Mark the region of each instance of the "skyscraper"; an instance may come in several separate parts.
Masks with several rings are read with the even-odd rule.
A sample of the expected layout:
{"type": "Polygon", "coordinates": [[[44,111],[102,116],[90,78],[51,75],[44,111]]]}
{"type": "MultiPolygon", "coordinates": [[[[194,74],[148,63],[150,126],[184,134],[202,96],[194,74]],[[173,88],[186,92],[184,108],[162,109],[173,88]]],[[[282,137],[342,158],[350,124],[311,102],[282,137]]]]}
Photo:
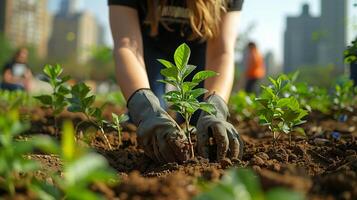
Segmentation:
{"type": "Polygon", "coordinates": [[[343,52],[346,46],[346,39],[347,35],[346,31],[347,9],[347,0],[321,0],[321,30],[322,36],[319,48],[318,60],[319,64],[323,65],[334,64],[338,69],[343,70],[343,52]]]}
{"type": "Polygon", "coordinates": [[[318,42],[314,40],[312,36],[316,30],[320,27],[321,22],[319,17],[315,17],[311,16],[309,9],[309,5],[304,4],[302,8],[302,12],[300,16],[296,17],[287,17],[285,36],[284,34],[284,72],[290,72],[296,70],[298,67],[306,65],[315,65],[317,62],[317,58],[318,42]]]}
{"type": "Polygon", "coordinates": [[[284,69],[286,72],[293,71],[302,66],[308,66],[317,65],[321,66],[334,65],[341,73],[344,69],[343,58],[343,52],[346,46],[347,30],[346,26],[347,14],[347,0],[321,0],[321,17],[311,17],[308,11],[308,6],[304,4],[303,13],[300,17],[289,17],[288,16],[284,42],[284,69]]]}
{"type": "Polygon", "coordinates": [[[0,0],[0,30],[5,36],[9,41],[13,47],[28,46],[30,45],[36,48],[37,52],[40,57],[45,57],[47,54],[47,50],[49,33],[50,21],[50,17],[47,11],[47,0],[29,0],[25,1],[21,0],[0,0]]]}
{"type": "Polygon", "coordinates": [[[55,15],[53,22],[53,29],[51,37],[49,43],[49,53],[51,57],[57,59],[62,60],[67,59],[72,59],[79,63],[84,63],[88,61],[91,57],[90,53],[92,48],[98,45],[98,27],[99,27],[95,18],[91,13],[84,11],[80,12],[76,10],[76,2],[72,0],[62,0],[61,5],[60,11],[55,15]]]}

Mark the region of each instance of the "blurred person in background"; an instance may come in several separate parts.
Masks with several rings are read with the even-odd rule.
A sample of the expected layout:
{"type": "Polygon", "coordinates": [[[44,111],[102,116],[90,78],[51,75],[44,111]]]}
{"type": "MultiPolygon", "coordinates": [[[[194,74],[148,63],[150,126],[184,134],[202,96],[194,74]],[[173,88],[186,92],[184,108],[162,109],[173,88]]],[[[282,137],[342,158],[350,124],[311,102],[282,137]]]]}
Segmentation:
{"type": "Polygon", "coordinates": [[[249,42],[247,46],[247,51],[245,57],[245,61],[244,61],[246,69],[245,74],[246,79],[245,90],[246,92],[253,93],[253,92],[257,94],[259,91],[258,85],[260,80],[264,78],[266,73],[265,68],[264,60],[255,43],[253,42],[249,42]]]}
{"type": "Polygon", "coordinates": [[[197,146],[198,154],[206,158],[215,157],[218,161],[225,158],[236,159],[242,156],[243,150],[243,143],[237,131],[227,120],[229,114],[227,104],[232,89],[234,74],[234,51],[235,43],[238,32],[239,21],[243,0],[186,0],[182,1],[160,0],[109,0],[110,21],[114,45],[114,55],[116,63],[116,74],[119,85],[126,99],[130,118],[137,127],[138,142],[144,149],[146,155],[158,162],[182,162],[188,159],[188,153],[187,138],[176,122],[167,113],[163,97],[166,85],[157,81],[165,78],[159,73],[163,66],[156,60],[160,58],[172,60],[176,48],[183,43],[187,43],[191,50],[189,64],[197,66],[195,73],[202,70],[210,70],[220,73],[215,77],[209,79],[199,86],[207,89],[210,93],[200,100],[213,104],[218,112],[216,116],[204,112],[196,113],[196,120],[190,122],[197,127],[197,146]],[[209,133],[213,137],[217,145],[216,155],[209,155],[209,133]]]}
{"type": "Polygon", "coordinates": [[[19,48],[15,53],[15,54],[11,60],[3,67],[2,76],[2,81],[0,85],[0,89],[13,91],[18,90],[30,91],[31,87],[32,74],[30,69],[28,66],[28,53],[29,53],[27,48],[19,48]]]}

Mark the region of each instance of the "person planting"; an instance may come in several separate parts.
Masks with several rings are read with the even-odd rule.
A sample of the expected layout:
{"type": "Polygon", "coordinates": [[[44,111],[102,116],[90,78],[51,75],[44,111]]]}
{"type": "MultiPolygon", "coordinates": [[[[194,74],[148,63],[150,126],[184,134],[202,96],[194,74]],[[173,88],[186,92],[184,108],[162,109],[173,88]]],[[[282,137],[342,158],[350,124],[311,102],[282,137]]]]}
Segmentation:
{"type": "Polygon", "coordinates": [[[195,113],[191,120],[191,124],[196,125],[197,131],[198,155],[209,158],[209,137],[213,138],[217,145],[217,160],[227,157],[235,159],[242,155],[243,142],[233,125],[227,122],[228,110],[226,103],[229,98],[233,83],[234,67],[234,50],[240,13],[244,0],[190,0],[182,1],[150,0],[146,1],[134,0],[109,0],[110,21],[114,44],[114,53],[116,64],[116,73],[119,85],[127,101],[130,118],[137,126],[138,141],[143,147],[147,156],[158,162],[183,162],[189,158],[188,152],[187,138],[175,121],[165,112],[166,106],[163,97],[165,93],[165,84],[156,80],[164,80],[160,72],[164,67],[155,59],[162,58],[169,58],[173,55],[175,50],[180,44],[185,43],[191,48],[190,64],[197,66],[194,73],[186,78],[190,80],[197,71],[207,70],[216,71],[219,75],[210,78],[198,85],[199,89],[203,87],[209,91],[201,100],[213,105],[217,111],[217,115],[211,115],[205,112],[195,113]]]}

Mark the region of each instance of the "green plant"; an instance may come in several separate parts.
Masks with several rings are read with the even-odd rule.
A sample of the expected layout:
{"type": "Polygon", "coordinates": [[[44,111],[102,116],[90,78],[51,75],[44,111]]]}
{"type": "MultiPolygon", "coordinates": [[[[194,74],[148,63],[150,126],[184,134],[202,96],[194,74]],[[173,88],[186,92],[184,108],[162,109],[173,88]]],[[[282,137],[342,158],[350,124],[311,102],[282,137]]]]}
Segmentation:
{"type": "Polygon", "coordinates": [[[313,110],[319,110],[320,112],[327,113],[329,112],[331,104],[327,91],[323,89],[316,86],[314,87],[310,86],[305,82],[298,82],[298,80],[300,73],[301,72],[297,71],[293,73],[288,75],[289,81],[290,81],[289,85],[283,93],[282,97],[287,97],[292,96],[297,99],[300,105],[300,106],[304,108],[310,112],[313,110]]]}
{"type": "Polygon", "coordinates": [[[357,62],[357,36],[354,41],[352,41],[351,45],[348,46],[344,52],[344,56],[346,64],[347,63],[353,63],[357,62]]]}
{"type": "Polygon", "coordinates": [[[56,135],[58,134],[58,130],[57,119],[58,116],[64,109],[68,104],[66,97],[69,93],[70,91],[66,84],[66,82],[70,79],[69,75],[62,78],[60,77],[63,71],[62,67],[59,65],[46,65],[43,71],[46,76],[46,80],[45,81],[49,83],[51,86],[53,91],[51,95],[45,95],[35,96],[36,100],[37,99],[44,105],[51,108],[53,110],[53,114],[55,131],[56,135]]]}
{"type": "Polygon", "coordinates": [[[122,114],[120,116],[114,113],[112,113],[112,117],[113,123],[109,125],[116,130],[118,134],[118,139],[119,141],[118,146],[119,148],[122,144],[122,136],[121,131],[122,133],[122,128],[121,123],[122,123],[128,120],[129,119],[128,115],[122,114]]]}
{"type": "Polygon", "coordinates": [[[194,198],[196,200],[213,200],[218,199],[227,200],[231,200],[235,199],[240,200],[287,200],[285,199],[294,200],[302,200],[304,199],[302,195],[298,193],[290,191],[286,189],[280,188],[274,188],[266,192],[263,191],[259,183],[259,179],[251,170],[247,169],[232,169],[227,171],[220,182],[211,184],[203,182],[200,183],[202,190],[204,191],[194,198]]]}
{"type": "MultiPolygon", "coordinates": [[[[84,83],[80,83],[73,86],[70,91],[71,96],[68,100],[70,104],[68,107],[68,111],[73,112],[79,112],[83,113],[86,117],[88,121],[95,125],[101,132],[109,148],[112,149],[112,147],[104,131],[105,124],[109,123],[104,119],[102,114],[102,110],[105,105],[104,103],[100,108],[96,107],[93,105],[95,101],[96,96],[95,95],[91,95],[90,90],[90,88],[84,83]]],[[[78,123],[75,131],[77,131],[78,127],[85,121],[81,121],[83,122],[78,123]]]]}
{"type": "Polygon", "coordinates": [[[354,103],[354,96],[357,94],[356,89],[353,85],[353,81],[349,80],[345,80],[341,82],[343,83],[337,84],[335,86],[335,90],[332,97],[333,107],[335,111],[335,117],[339,118],[339,116],[347,111],[348,112],[353,112],[354,108],[353,109],[354,103]]]}
{"type": "Polygon", "coordinates": [[[159,62],[167,68],[161,69],[161,73],[165,78],[165,80],[160,80],[161,82],[169,84],[175,87],[175,90],[167,92],[164,96],[165,100],[172,104],[172,109],[180,113],[185,120],[185,126],[186,124],[185,132],[188,137],[188,139],[191,151],[191,157],[194,157],[193,145],[191,139],[189,127],[189,123],[193,113],[199,109],[211,114],[215,114],[215,108],[210,103],[200,102],[196,99],[200,96],[208,92],[205,88],[194,88],[202,81],[208,78],[216,75],[216,72],[206,70],[196,73],[193,77],[192,82],[185,79],[195,70],[196,66],[190,65],[188,63],[190,55],[190,48],[184,43],[177,48],[174,54],[174,64],[169,61],[161,59],[158,59],[159,62]]]}
{"type": "Polygon", "coordinates": [[[43,183],[41,185],[33,187],[33,189],[41,199],[62,199],[85,200],[91,200],[102,199],[101,197],[89,189],[89,185],[100,182],[108,183],[113,182],[116,177],[114,171],[109,166],[105,158],[96,153],[90,152],[84,147],[77,144],[75,140],[75,134],[73,126],[71,122],[66,121],[63,125],[63,129],[61,144],[60,148],[57,146],[53,148],[59,154],[63,164],[63,176],[55,175],[51,175],[54,180],[54,185],[43,183]]]}
{"type": "Polygon", "coordinates": [[[299,103],[294,96],[286,97],[280,97],[281,93],[289,86],[290,82],[289,78],[285,75],[280,75],[277,79],[269,78],[272,85],[268,86],[262,86],[263,91],[262,95],[255,100],[260,104],[260,108],[258,108],[258,112],[261,124],[268,126],[273,133],[273,139],[274,145],[281,135],[281,133],[289,134],[289,143],[291,143],[291,132],[296,132],[304,134],[304,129],[294,127],[306,122],[301,119],[309,113],[300,107],[299,103]]]}
{"type": "Polygon", "coordinates": [[[16,91],[0,90],[0,113],[6,113],[11,110],[15,110],[21,107],[25,107],[27,108],[31,107],[35,105],[35,101],[27,92],[21,91],[16,91]]]}
{"type": "Polygon", "coordinates": [[[31,153],[36,149],[40,149],[42,150],[51,148],[50,145],[53,141],[47,137],[41,136],[36,136],[31,139],[27,140],[16,140],[15,137],[26,130],[29,126],[29,125],[20,121],[18,111],[14,110],[10,110],[6,115],[1,114],[0,117],[0,182],[0,188],[5,190],[12,196],[14,196],[16,192],[16,187],[24,187],[29,188],[33,187],[35,183],[34,183],[32,174],[34,174],[36,170],[38,170],[40,165],[35,161],[25,158],[25,156],[31,153]]]}
{"type": "Polygon", "coordinates": [[[255,95],[256,94],[248,94],[244,91],[242,90],[237,93],[231,96],[229,103],[230,106],[233,111],[239,117],[239,121],[240,120],[252,119],[255,115],[256,110],[257,106],[254,100],[256,98],[255,95]]]}

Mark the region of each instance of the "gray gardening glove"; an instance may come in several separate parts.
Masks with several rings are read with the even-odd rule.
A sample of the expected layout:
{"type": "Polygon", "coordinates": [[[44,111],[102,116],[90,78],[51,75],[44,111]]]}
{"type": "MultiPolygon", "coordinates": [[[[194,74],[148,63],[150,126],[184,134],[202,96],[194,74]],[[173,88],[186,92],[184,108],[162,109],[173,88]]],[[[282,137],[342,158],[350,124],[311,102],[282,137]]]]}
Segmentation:
{"type": "Polygon", "coordinates": [[[211,115],[203,111],[200,115],[198,119],[197,126],[197,132],[198,154],[208,159],[213,156],[208,153],[210,153],[209,149],[211,141],[210,138],[213,138],[216,146],[217,155],[213,155],[218,161],[226,157],[233,159],[241,158],[243,154],[243,148],[244,144],[241,139],[239,134],[232,124],[227,122],[227,118],[229,114],[228,108],[224,100],[220,96],[213,94],[207,98],[206,102],[211,103],[215,107],[217,111],[217,115],[211,115]]]}
{"type": "Polygon", "coordinates": [[[138,128],[137,133],[138,143],[144,148],[145,154],[154,160],[161,163],[170,162],[177,162],[181,163],[188,159],[188,149],[186,136],[174,120],[169,116],[165,110],[161,108],[158,98],[154,95],[152,91],[148,89],[140,89],[133,94],[128,101],[128,108],[130,117],[138,128]]]}

